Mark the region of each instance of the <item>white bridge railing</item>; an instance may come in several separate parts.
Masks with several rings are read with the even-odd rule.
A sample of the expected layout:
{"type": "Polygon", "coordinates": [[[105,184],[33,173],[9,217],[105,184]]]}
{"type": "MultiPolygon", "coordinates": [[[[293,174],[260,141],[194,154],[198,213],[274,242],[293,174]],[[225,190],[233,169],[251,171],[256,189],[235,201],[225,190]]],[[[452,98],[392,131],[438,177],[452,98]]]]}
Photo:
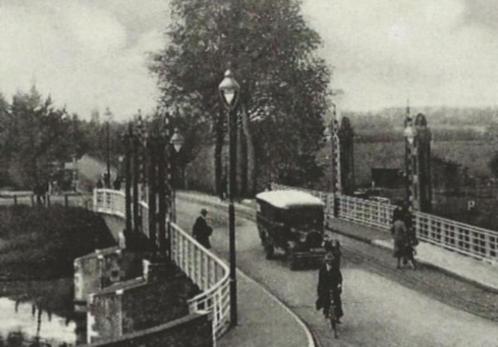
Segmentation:
{"type": "MultiPolygon", "coordinates": [[[[207,311],[211,313],[213,321],[213,333],[216,340],[230,327],[230,315],[229,270],[226,264],[219,258],[200,244],[176,224],[171,223],[171,242],[172,258],[178,267],[203,291],[188,301],[190,312],[207,311]]],[[[93,205],[96,212],[109,214],[125,218],[125,196],[124,192],[107,189],[98,189],[94,191],[93,205]]],[[[142,221],[143,231],[148,237],[149,233],[148,216],[148,205],[141,201],[142,221]]]]}
{"type": "MultiPolygon", "coordinates": [[[[421,212],[414,212],[415,229],[418,238],[423,241],[470,256],[493,263],[498,262],[498,232],[482,228],[421,212]]],[[[272,189],[291,189],[305,191],[322,199],[326,205],[326,221],[337,218],[364,225],[378,228],[389,231],[391,227],[392,215],[395,205],[337,194],[328,193],[300,188],[291,187],[272,183],[272,189]],[[336,213],[334,217],[334,208],[336,213]]]]}

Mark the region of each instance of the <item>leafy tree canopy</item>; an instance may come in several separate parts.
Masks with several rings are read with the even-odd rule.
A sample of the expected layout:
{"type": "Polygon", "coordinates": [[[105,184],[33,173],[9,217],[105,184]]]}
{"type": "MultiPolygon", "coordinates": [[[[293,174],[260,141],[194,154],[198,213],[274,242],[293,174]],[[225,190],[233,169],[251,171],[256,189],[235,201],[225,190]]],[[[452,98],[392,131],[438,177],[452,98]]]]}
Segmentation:
{"type": "Polygon", "coordinates": [[[77,115],[69,115],[65,108],[58,108],[54,106],[50,96],[44,99],[33,86],[29,93],[19,92],[14,96],[11,104],[0,101],[0,115],[1,119],[0,138],[1,156],[19,185],[31,188],[48,180],[51,170],[51,164],[56,161],[61,162],[68,161],[74,156],[81,156],[86,148],[77,115]]]}
{"type": "Polygon", "coordinates": [[[300,12],[300,2],[296,0],[171,0],[172,23],[168,29],[166,47],[152,57],[151,70],[157,75],[163,103],[167,105],[178,104],[189,109],[184,114],[192,114],[190,110],[196,110],[198,117],[192,122],[208,125],[217,131],[223,131],[223,122],[219,127],[222,112],[217,88],[225,70],[230,66],[241,87],[241,110],[249,116],[251,129],[256,147],[256,155],[261,172],[286,181],[292,180],[303,181],[317,172],[314,156],[322,141],[323,128],[321,116],[326,112],[330,74],[325,62],[314,54],[321,43],[319,35],[307,25],[300,12]]]}

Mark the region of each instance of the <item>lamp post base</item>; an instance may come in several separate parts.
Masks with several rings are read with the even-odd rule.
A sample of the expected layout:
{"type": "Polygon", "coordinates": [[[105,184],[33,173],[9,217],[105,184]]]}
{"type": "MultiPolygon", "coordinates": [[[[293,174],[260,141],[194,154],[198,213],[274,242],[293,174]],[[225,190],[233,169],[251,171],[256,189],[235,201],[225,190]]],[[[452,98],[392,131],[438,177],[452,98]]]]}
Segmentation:
{"type": "Polygon", "coordinates": [[[236,268],[236,260],[235,237],[235,213],[233,199],[231,199],[229,205],[229,231],[230,253],[230,309],[231,325],[233,326],[237,325],[237,291],[236,268]]]}

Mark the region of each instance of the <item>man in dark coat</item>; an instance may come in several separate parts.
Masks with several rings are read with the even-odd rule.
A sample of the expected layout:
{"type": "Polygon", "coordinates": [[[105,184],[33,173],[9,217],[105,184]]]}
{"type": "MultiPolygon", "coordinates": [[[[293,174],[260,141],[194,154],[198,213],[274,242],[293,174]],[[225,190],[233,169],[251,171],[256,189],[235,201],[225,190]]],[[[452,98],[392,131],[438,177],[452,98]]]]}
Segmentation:
{"type": "Polygon", "coordinates": [[[323,312],[326,318],[328,319],[331,301],[331,295],[334,302],[335,309],[334,312],[338,323],[340,323],[339,319],[343,316],[341,297],[342,289],[342,275],[340,270],[337,266],[337,262],[332,252],[328,252],[324,258],[324,264],[320,267],[317,291],[318,295],[318,299],[316,303],[316,308],[318,309],[323,308],[323,312]]]}
{"type": "Polygon", "coordinates": [[[207,249],[211,248],[209,237],[211,236],[212,232],[212,228],[208,224],[206,220],[207,213],[207,209],[202,209],[201,214],[196,220],[193,226],[193,235],[196,240],[207,249]]]}

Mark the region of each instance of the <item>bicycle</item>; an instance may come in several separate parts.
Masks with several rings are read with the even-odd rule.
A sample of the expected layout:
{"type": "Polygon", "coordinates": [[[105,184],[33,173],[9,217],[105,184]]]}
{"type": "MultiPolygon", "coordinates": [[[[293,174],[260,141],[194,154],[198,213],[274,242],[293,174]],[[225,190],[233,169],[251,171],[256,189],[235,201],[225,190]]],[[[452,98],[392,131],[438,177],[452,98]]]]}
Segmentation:
{"type": "Polygon", "coordinates": [[[336,304],[334,298],[333,292],[331,289],[330,294],[330,304],[328,313],[328,317],[330,321],[332,331],[334,332],[334,338],[338,338],[338,334],[337,327],[339,320],[339,319],[336,315],[336,304]]]}

